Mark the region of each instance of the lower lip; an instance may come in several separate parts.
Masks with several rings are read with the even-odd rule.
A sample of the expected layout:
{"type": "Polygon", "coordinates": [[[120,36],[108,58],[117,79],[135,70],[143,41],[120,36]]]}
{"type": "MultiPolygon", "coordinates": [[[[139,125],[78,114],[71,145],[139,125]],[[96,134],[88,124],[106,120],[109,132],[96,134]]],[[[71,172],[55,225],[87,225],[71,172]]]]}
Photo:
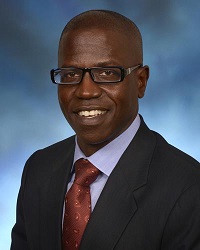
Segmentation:
{"type": "Polygon", "coordinates": [[[86,118],[91,119],[99,115],[94,115],[96,116],[80,116],[86,118]]]}

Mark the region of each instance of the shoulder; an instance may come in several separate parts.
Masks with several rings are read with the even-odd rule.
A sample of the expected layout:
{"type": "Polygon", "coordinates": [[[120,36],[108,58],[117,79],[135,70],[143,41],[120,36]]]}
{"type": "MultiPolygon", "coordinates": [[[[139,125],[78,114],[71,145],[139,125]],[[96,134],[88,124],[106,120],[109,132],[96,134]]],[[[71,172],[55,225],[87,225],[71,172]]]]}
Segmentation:
{"type": "Polygon", "coordinates": [[[59,158],[66,154],[69,151],[74,150],[75,144],[75,136],[72,136],[64,140],[60,141],[42,149],[37,150],[30,158],[30,159],[34,157],[44,159],[52,160],[55,158],[59,158]]]}
{"type": "Polygon", "coordinates": [[[141,116],[141,124],[136,140],[138,145],[140,145],[139,149],[142,150],[142,154],[144,155],[150,152],[149,161],[149,177],[154,183],[158,184],[165,189],[165,186],[170,189],[182,191],[186,189],[191,185],[196,183],[200,183],[200,163],[196,160],[187,154],[170,144],[158,133],[149,129],[141,116]]]}
{"type": "Polygon", "coordinates": [[[183,152],[177,148],[168,143],[161,135],[156,132],[152,131],[156,139],[156,144],[153,155],[151,167],[153,172],[157,172],[161,178],[160,180],[164,181],[163,185],[171,186],[177,190],[183,188],[182,192],[189,187],[199,183],[200,185],[200,163],[196,160],[187,154],[183,152]]]}
{"type": "Polygon", "coordinates": [[[45,162],[52,162],[57,161],[64,158],[70,153],[74,151],[75,145],[75,136],[72,136],[64,140],[58,142],[42,149],[40,149],[33,153],[28,160],[29,161],[33,161],[35,160],[45,162]]]}
{"type": "Polygon", "coordinates": [[[138,138],[140,138],[136,141],[139,143],[146,144],[148,143],[148,149],[150,146],[153,153],[153,160],[156,162],[162,162],[161,166],[162,165],[174,166],[176,165],[180,167],[181,169],[185,167],[187,168],[192,166],[197,169],[200,170],[200,163],[189,155],[170,144],[158,133],[154,131],[149,129],[145,123],[142,117],[141,118],[141,124],[138,135],[139,135],[138,138]]]}
{"type": "Polygon", "coordinates": [[[200,167],[200,163],[192,157],[186,153],[177,148],[170,144],[158,133],[154,131],[152,131],[156,139],[156,147],[155,149],[158,156],[162,157],[168,162],[174,163],[175,164],[177,163],[185,165],[193,165],[193,166],[198,168],[200,167]]]}
{"type": "Polygon", "coordinates": [[[41,178],[45,179],[49,175],[53,173],[65,163],[70,163],[69,165],[71,168],[71,163],[73,160],[74,151],[75,145],[75,137],[73,136],[64,140],[51,145],[45,148],[41,149],[38,150],[31,155],[27,161],[24,168],[23,173],[22,180],[28,179],[32,179],[36,181],[38,178],[38,183],[41,178]]]}

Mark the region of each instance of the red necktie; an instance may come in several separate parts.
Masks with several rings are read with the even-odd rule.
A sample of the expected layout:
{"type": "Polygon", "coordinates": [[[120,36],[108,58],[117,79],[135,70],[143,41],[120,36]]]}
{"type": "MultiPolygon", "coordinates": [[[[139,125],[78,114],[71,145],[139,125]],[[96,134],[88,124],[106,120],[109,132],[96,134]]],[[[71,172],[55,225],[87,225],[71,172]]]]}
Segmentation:
{"type": "Polygon", "coordinates": [[[80,244],[82,236],[87,224],[90,217],[91,211],[90,184],[95,181],[100,172],[94,165],[87,160],[83,159],[79,159],[75,164],[75,179],[65,198],[65,210],[63,226],[63,250],[75,250],[79,249],[80,244]]]}

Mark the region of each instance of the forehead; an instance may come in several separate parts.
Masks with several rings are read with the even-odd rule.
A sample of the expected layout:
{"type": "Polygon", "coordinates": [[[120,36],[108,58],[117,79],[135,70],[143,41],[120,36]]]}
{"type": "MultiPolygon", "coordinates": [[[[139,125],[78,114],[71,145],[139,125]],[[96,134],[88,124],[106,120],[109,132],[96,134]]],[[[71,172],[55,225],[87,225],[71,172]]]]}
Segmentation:
{"type": "Polygon", "coordinates": [[[124,63],[130,64],[129,60],[133,59],[134,50],[133,41],[126,35],[118,31],[110,29],[90,28],[86,29],[80,29],[69,31],[63,35],[60,43],[59,52],[59,64],[71,61],[74,63],[89,63],[93,64],[100,61],[118,61],[124,63]]]}

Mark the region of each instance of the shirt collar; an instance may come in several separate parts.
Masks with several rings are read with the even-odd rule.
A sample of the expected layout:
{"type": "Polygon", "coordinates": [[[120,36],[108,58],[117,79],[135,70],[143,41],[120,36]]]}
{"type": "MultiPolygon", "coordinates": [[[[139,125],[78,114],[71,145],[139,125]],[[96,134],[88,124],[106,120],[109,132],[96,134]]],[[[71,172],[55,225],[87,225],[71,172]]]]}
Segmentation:
{"type": "Polygon", "coordinates": [[[140,118],[138,114],[130,126],[121,134],[107,145],[100,149],[92,155],[88,157],[87,158],[81,150],[77,142],[77,137],[76,139],[75,152],[74,157],[74,161],[75,163],[78,159],[83,158],[87,159],[103,173],[108,176],[110,175],[117,163],[128,146],[134,137],[140,125],[140,118]]]}

